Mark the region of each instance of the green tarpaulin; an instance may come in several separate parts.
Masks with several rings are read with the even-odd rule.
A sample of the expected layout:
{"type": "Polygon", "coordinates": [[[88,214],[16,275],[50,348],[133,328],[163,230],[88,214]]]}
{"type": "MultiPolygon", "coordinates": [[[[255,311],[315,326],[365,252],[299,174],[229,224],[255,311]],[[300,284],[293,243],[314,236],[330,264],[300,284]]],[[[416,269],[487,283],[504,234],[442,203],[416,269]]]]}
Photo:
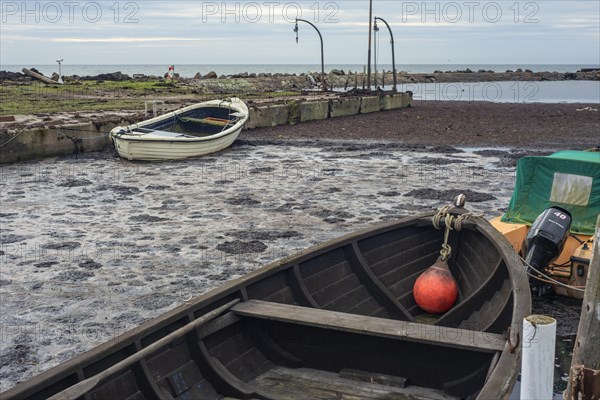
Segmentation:
{"type": "Polygon", "coordinates": [[[593,235],[598,214],[600,214],[600,152],[569,151],[556,152],[549,156],[531,156],[520,159],[517,165],[517,177],[515,189],[507,211],[502,218],[503,222],[523,223],[531,225],[538,215],[551,206],[556,205],[566,209],[571,213],[573,220],[571,232],[580,234],[593,235]]]}

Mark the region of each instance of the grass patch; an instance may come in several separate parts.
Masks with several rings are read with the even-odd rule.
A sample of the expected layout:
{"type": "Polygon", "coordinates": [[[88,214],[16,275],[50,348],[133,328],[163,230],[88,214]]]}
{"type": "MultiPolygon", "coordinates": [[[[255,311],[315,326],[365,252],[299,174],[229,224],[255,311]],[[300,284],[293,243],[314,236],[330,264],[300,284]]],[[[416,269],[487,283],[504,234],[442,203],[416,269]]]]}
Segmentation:
{"type": "Polygon", "coordinates": [[[288,92],[242,93],[244,88],[227,88],[227,94],[216,94],[202,93],[200,88],[183,84],[167,82],[158,81],[86,81],[70,82],[63,85],[49,85],[37,82],[21,83],[4,82],[0,89],[0,115],[33,114],[63,112],[108,110],[106,111],[129,110],[143,110],[145,100],[161,100],[172,103],[189,104],[217,98],[224,98],[236,96],[245,99],[252,99],[299,96],[300,92],[288,92]]]}

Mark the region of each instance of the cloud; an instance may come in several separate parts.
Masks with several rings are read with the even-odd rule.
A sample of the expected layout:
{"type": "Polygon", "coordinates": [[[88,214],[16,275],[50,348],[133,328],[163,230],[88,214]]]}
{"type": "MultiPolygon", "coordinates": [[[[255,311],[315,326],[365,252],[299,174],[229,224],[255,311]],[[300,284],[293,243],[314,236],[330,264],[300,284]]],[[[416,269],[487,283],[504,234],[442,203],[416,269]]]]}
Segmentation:
{"type": "MultiPolygon", "coordinates": [[[[115,2],[94,2],[102,6],[101,16],[92,24],[97,10],[90,8],[87,16],[83,14],[83,2],[70,13],[63,9],[62,18],[53,24],[47,21],[56,19],[56,14],[23,17],[17,10],[2,16],[0,51],[3,64],[18,64],[50,51],[76,58],[75,63],[94,63],[97,54],[110,54],[111,46],[128,47],[131,58],[141,63],[161,57],[160,49],[167,53],[172,63],[196,60],[212,63],[313,63],[319,51],[319,41],[312,27],[305,24],[299,27],[301,43],[295,47],[292,19],[297,15],[315,24],[323,35],[327,63],[364,63],[366,56],[368,25],[368,1],[339,1],[317,0],[288,2],[250,1],[182,1],[115,2]],[[182,47],[202,46],[202,54],[188,54],[182,47]],[[141,47],[156,47],[157,54],[152,54],[141,47]],[[224,53],[224,46],[231,50],[224,53]]],[[[453,62],[485,62],[560,63],[600,64],[600,1],[529,1],[523,2],[505,1],[445,2],[373,0],[373,15],[385,18],[393,30],[398,58],[416,63],[452,58],[453,62]],[[515,52],[514,48],[528,48],[533,51],[515,52]],[[450,51],[458,55],[449,58],[450,51]]],[[[381,26],[381,43],[388,43],[388,30],[381,26]]],[[[42,13],[47,2],[40,1],[42,13]]]]}
{"type": "Polygon", "coordinates": [[[48,41],[59,43],[134,43],[157,42],[207,42],[229,40],[232,38],[201,38],[179,37],[117,37],[107,38],[103,37],[97,38],[89,38],[75,37],[71,38],[64,37],[60,38],[52,38],[48,41]]]}

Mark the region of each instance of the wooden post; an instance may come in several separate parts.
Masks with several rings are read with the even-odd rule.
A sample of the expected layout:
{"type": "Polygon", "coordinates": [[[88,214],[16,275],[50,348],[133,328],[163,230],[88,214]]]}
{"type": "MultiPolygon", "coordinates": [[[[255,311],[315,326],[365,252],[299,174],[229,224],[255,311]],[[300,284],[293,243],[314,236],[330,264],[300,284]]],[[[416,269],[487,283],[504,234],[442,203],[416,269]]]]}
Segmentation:
{"type": "Polygon", "coordinates": [[[24,74],[39,80],[45,83],[50,84],[59,84],[59,82],[53,80],[43,75],[37,73],[26,68],[23,68],[22,71],[24,74]]]}
{"type": "Polygon", "coordinates": [[[591,262],[586,283],[586,288],[582,304],[582,308],[574,350],[567,389],[564,394],[566,400],[579,399],[580,392],[583,399],[592,394],[585,393],[585,388],[598,387],[598,374],[590,373],[582,373],[584,368],[588,370],[600,370],[600,215],[597,221],[591,262]],[[586,375],[590,377],[587,382],[583,382],[586,375]],[[592,375],[596,376],[594,384],[593,380],[592,375]]]}

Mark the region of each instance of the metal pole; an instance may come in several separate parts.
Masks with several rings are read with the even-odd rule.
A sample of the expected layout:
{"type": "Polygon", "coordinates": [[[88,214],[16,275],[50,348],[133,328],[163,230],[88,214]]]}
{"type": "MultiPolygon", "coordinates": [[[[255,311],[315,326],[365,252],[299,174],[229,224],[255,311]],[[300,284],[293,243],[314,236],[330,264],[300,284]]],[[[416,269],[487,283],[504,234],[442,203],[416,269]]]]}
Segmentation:
{"type": "Polygon", "coordinates": [[[392,61],[393,69],[393,90],[397,92],[397,78],[396,74],[395,57],[395,47],[393,34],[391,29],[389,25],[384,19],[379,17],[375,17],[375,20],[380,20],[385,23],[387,27],[390,34],[391,40],[392,61]]]}
{"type": "Polygon", "coordinates": [[[377,43],[377,36],[379,29],[376,23],[376,21],[373,27],[374,34],[373,37],[373,48],[374,76],[374,85],[376,89],[377,87],[377,60],[378,56],[377,43]]]}
{"type": "Polygon", "coordinates": [[[370,91],[371,88],[371,42],[372,20],[373,22],[372,15],[372,0],[369,0],[369,24],[368,45],[368,59],[367,80],[367,86],[370,91]]]}
{"type": "Polygon", "coordinates": [[[522,363],[521,366],[521,380],[520,399],[525,400],[553,399],[553,385],[554,363],[556,332],[556,320],[552,317],[540,315],[531,315],[523,319],[522,363]]]}
{"type": "Polygon", "coordinates": [[[59,77],[58,82],[60,83],[62,81],[61,64],[64,59],[59,59],[61,60],[57,60],[57,61],[59,68],[59,77]]]}
{"type": "Polygon", "coordinates": [[[327,91],[326,85],[324,69],[324,48],[323,39],[321,34],[318,28],[312,23],[306,20],[298,18],[296,18],[296,25],[294,30],[297,34],[298,32],[298,21],[301,21],[306,23],[310,25],[316,30],[318,34],[320,39],[321,49],[321,67],[322,73],[323,91],[327,91]]]}

